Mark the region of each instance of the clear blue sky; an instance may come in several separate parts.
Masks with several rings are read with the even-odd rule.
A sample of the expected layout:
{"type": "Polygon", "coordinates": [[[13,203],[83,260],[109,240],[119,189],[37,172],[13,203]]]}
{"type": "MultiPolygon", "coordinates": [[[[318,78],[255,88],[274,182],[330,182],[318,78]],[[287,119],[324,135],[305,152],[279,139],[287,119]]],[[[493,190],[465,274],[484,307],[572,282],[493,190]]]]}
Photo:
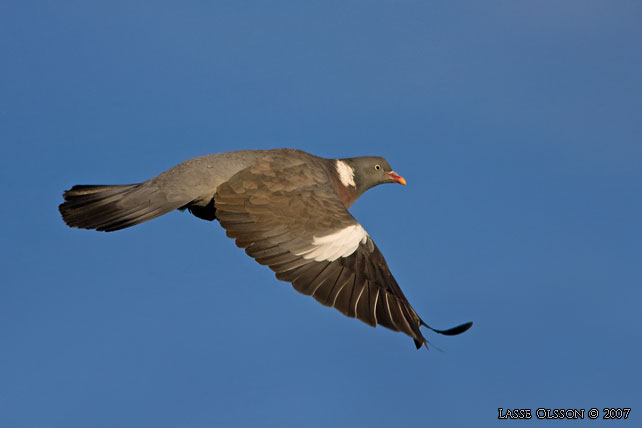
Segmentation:
{"type": "Polygon", "coordinates": [[[260,1],[262,2],[4,1],[0,6],[0,177],[2,182],[0,320],[0,427],[273,427],[508,426],[497,418],[497,408],[550,408],[633,407],[628,426],[640,423],[642,385],[642,4],[638,1],[260,1]],[[62,191],[76,184],[137,183],[193,156],[239,149],[293,147],[326,157],[382,155],[408,180],[408,186],[380,186],[363,196],[351,210],[378,244],[412,305],[429,324],[443,328],[471,320],[476,324],[467,334],[451,338],[426,334],[443,351],[416,351],[409,337],[380,328],[373,329],[299,294],[236,248],[218,225],[177,212],[125,231],[108,234],[66,228],[57,211],[62,191]]]}

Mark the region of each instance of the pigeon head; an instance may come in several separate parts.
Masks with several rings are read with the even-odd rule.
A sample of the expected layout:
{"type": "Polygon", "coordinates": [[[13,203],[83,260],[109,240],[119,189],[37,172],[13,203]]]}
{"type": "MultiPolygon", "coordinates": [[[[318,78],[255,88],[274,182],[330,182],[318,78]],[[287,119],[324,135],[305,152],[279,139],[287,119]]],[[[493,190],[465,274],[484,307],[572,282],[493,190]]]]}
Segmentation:
{"type": "Polygon", "coordinates": [[[405,185],[406,183],[405,179],[393,171],[387,160],[381,157],[369,157],[362,157],[342,159],[338,159],[336,163],[336,167],[341,183],[348,188],[360,194],[377,185],[385,183],[397,183],[405,185]]]}

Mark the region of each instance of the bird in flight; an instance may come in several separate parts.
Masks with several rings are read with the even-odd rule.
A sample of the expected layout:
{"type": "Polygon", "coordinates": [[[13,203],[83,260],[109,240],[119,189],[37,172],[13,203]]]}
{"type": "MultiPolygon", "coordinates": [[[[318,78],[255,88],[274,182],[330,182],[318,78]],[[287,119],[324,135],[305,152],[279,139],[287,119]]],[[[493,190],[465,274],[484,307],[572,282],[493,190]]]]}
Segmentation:
{"type": "Polygon", "coordinates": [[[269,266],[280,280],[290,282],[296,290],[340,311],[346,316],[356,318],[374,327],[378,324],[411,337],[418,349],[427,342],[419,327],[424,326],[435,332],[446,335],[458,335],[472,327],[470,322],[445,330],[434,329],[426,324],[413,309],[391,273],[383,256],[369,235],[347,210],[366,190],[383,183],[406,184],[406,180],[393,171],[387,161],[380,157],[361,157],[338,159],[326,159],[293,149],[233,151],[190,159],[145,182],[123,185],[77,185],[63,193],[65,202],[58,207],[67,226],[109,232],[133,226],[175,210],[187,210],[199,218],[211,221],[217,219],[230,238],[259,264],[269,266]]]}

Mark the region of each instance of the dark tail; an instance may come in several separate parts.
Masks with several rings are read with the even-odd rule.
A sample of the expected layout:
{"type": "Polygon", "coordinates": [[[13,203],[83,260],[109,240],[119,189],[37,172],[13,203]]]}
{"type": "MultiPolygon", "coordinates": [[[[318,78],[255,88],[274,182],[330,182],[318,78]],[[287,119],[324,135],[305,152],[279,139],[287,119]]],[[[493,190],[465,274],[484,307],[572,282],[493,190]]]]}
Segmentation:
{"type": "Polygon", "coordinates": [[[63,195],[65,202],[59,206],[59,210],[67,226],[102,231],[113,231],[129,227],[157,217],[181,206],[185,202],[171,203],[156,188],[144,183],[124,185],[77,185],[66,191],[63,195]]]}

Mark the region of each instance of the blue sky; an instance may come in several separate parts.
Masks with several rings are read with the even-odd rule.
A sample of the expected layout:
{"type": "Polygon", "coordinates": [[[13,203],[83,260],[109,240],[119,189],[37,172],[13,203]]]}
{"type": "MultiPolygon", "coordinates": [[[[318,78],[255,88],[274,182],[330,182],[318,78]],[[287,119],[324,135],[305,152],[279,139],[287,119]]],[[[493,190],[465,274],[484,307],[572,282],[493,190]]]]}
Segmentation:
{"type": "Polygon", "coordinates": [[[575,408],[632,407],[629,424],[640,420],[642,341],[642,6],[636,1],[400,1],[252,2],[10,1],[0,4],[0,174],[5,208],[1,210],[0,361],[0,427],[163,427],[491,426],[509,423],[497,420],[497,408],[575,408]],[[75,184],[116,184],[142,181],[190,157],[236,149],[294,147],[325,157],[382,155],[408,180],[408,186],[379,186],[362,197],[351,210],[377,243],[413,306],[428,323],[440,329],[471,320],[476,324],[466,335],[449,338],[426,333],[440,351],[417,351],[406,336],[352,320],[301,295],[238,250],[219,226],[178,211],[131,229],[109,234],[67,229],[56,211],[63,191],[75,184]]]}

